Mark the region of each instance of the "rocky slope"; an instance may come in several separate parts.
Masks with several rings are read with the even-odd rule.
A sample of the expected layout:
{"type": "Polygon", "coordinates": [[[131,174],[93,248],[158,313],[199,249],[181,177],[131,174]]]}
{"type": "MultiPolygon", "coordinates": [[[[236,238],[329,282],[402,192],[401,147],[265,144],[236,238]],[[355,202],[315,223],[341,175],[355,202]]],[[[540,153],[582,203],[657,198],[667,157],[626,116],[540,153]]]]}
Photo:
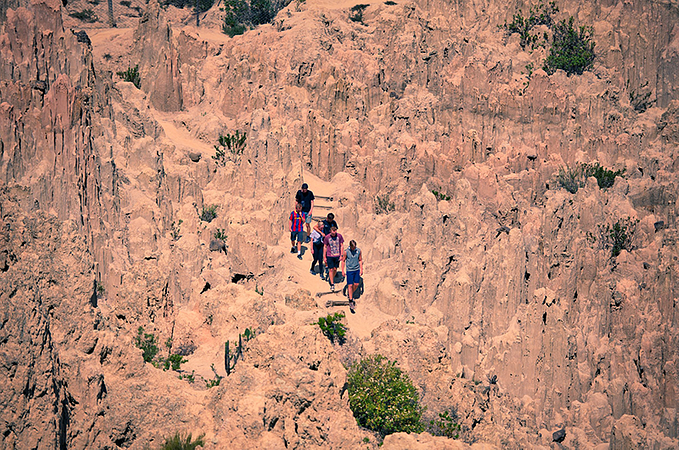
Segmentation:
{"type": "Polygon", "coordinates": [[[0,171],[3,185],[2,314],[2,441],[7,448],[140,448],[178,430],[206,433],[209,448],[359,448],[376,445],[375,437],[355,425],[345,396],[346,364],[375,351],[398,361],[418,386],[428,417],[454,409],[463,428],[461,442],[425,436],[388,436],[384,448],[462,448],[480,441],[503,448],[673,448],[679,445],[676,407],[679,376],[677,313],[677,150],[679,142],[679,9],[674,2],[563,2],[557,16],[593,26],[597,57],[593,69],[578,77],[540,70],[547,50],[525,51],[502,27],[525,3],[374,2],[362,7],[362,20],[355,20],[354,2],[293,1],[273,22],[231,39],[219,32],[219,4],[212,9],[198,29],[179,11],[151,2],[132,28],[88,28],[87,35],[59,1],[36,0],[8,6],[0,37],[0,171]],[[326,311],[314,294],[327,288],[307,272],[310,259],[289,261],[285,228],[292,195],[304,179],[316,193],[328,196],[345,238],[357,240],[366,257],[366,290],[356,315],[348,317],[349,344],[333,347],[311,323],[326,311]],[[187,355],[183,375],[197,375],[194,384],[145,363],[133,342],[140,325],[187,355]],[[605,190],[592,177],[573,195],[554,179],[561,166],[595,162],[627,173],[605,190]],[[224,374],[223,345],[248,327],[257,331],[233,373],[208,390],[203,381],[224,374]],[[212,158],[219,134],[247,131],[247,146],[239,161],[220,165],[212,158]],[[639,221],[630,248],[613,257],[604,227],[628,218],[639,221]],[[139,89],[115,73],[137,65],[140,73],[139,89]],[[216,204],[217,217],[210,222],[199,219],[202,209],[216,204]],[[212,241],[217,231],[227,236],[225,248],[212,241]],[[563,429],[566,436],[554,443],[554,432],[563,429]]]}

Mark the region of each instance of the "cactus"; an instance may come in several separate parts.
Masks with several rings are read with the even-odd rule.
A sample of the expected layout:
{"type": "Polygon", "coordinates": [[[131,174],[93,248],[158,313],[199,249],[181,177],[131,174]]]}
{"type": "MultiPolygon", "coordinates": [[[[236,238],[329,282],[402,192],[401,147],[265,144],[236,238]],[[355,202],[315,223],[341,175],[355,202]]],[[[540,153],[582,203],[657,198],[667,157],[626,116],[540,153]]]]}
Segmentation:
{"type": "Polygon", "coordinates": [[[255,335],[254,331],[249,328],[247,328],[242,336],[239,332],[238,342],[233,355],[231,355],[230,346],[230,342],[228,341],[225,342],[225,368],[227,377],[235,367],[238,358],[243,356],[243,336],[245,339],[245,343],[252,339],[255,335]]]}

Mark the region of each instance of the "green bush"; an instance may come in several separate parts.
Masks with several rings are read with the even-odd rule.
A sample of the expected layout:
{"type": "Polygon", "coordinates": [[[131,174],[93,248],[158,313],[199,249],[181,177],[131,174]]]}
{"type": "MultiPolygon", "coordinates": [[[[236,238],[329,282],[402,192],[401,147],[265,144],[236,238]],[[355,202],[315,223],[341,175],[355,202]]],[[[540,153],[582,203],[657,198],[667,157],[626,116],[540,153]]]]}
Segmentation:
{"type": "Polygon", "coordinates": [[[579,164],[573,167],[569,167],[568,165],[560,167],[556,179],[558,184],[569,192],[575,194],[579,188],[585,185],[586,178],[585,178],[582,164],[579,164]]]}
{"type": "Polygon", "coordinates": [[[375,214],[386,214],[395,210],[395,206],[393,202],[390,202],[388,193],[387,195],[381,197],[376,195],[375,214]]]}
{"type": "Polygon", "coordinates": [[[428,429],[430,433],[435,436],[444,436],[448,438],[457,439],[461,430],[461,426],[456,421],[457,415],[454,411],[452,414],[446,411],[438,414],[438,418],[430,421],[428,429]]]}
{"type": "Polygon", "coordinates": [[[174,372],[180,370],[182,364],[188,362],[188,360],[183,358],[181,355],[175,354],[171,354],[167,359],[162,360],[160,365],[165,372],[171,368],[174,372]]]}
{"type": "Polygon", "coordinates": [[[288,5],[285,2],[273,4],[270,0],[226,0],[222,9],[225,13],[224,20],[222,26],[222,31],[231,37],[242,34],[249,29],[265,23],[270,23],[280,9],[288,5]]]}
{"type": "Polygon", "coordinates": [[[227,240],[227,235],[224,229],[222,229],[218,228],[215,232],[214,234],[214,238],[218,240],[225,241],[227,240]]]}
{"type": "Polygon", "coordinates": [[[552,15],[558,12],[558,8],[554,2],[550,2],[546,5],[541,3],[531,8],[528,17],[523,17],[521,11],[513,16],[512,22],[508,24],[505,22],[504,27],[509,34],[517,33],[520,37],[520,45],[524,50],[529,46],[534,49],[540,38],[536,35],[530,34],[534,26],[541,25],[545,25],[552,28],[553,22],[552,15]]]}
{"type": "Polygon", "coordinates": [[[141,325],[138,329],[138,333],[135,339],[135,346],[143,351],[143,358],[145,362],[153,362],[155,358],[159,351],[156,338],[153,334],[147,333],[144,332],[144,328],[141,325]]]}
{"type": "Polygon", "coordinates": [[[219,166],[224,166],[227,160],[227,158],[232,161],[238,163],[241,155],[242,155],[246,146],[246,142],[247,132],[242,134],[237,130],[232,136],[229,132],[225,135],[220,135],[218,139],[218,145],[214,145],[215,151],[215,155],[212,157],[219,166]]]}
{"type": "Polygon", "coordinates": [[[443,193],[436,190],[431,190],[432,193],[438,201],[443,200],[450,200],[451,197],[443,193]]]}
{"type": "Polygon", "coordinates": [[[595,43],[592,39],[593,29],[590,27],[580,26],[577,30],[574,26],[574,19],[572,16],[567,20],[563,20],[555,25],[553,32],[552,43],[549,54],[544,64],[543,69],[550,75],[559,69],[564,70],[568,75],[575,74],[580,74],[592,67],[595,55],[594,52],[595,43]]]}
{"type": "Polygon", "coordinates": [[[204,440],[203,442],[204,435],[200,435],[193,441],[191,433],[184,436],[178,432],[172,436],[164,439],[164,443],[160,448],[160,450],[195,450],[199,446],[204,447],[204,440]]]}
{"type": "Polygon", "coordinates": [[[599,225],[600,234],[602,238],[604,247],[611,249],[611,257],[615,258],[620,254],[622,250],[631,251],[634,247],[633,241],[636,230],[636,225],[638,224],[639,220],[628,218],[626,219],[620,219],[613,224],[608,224],[603,226],[599,225]]]}
{"type": "Polygon", "coordinates": [[[613,186],[616,177],[623,177],[627,169],[625,169],[614,171],[604,168],[598,163],[591,164],[583,164],[583,168],[586,178],[591,176],[596,177],[599,188],[606,189],[613,186]]]}
{"type": "Polygon", "coordinates": [[[140,77],[137,64],[134,68],[130,67],[125,71],[121,71],[117,72],[117,75],[127,82],[132,82],[136,88],[140,89],[140,77]]]}
{"type": "Polygon", "coordinates": [[[209,206],[203,206],[202,211],[199,217],[201,221],[207,222],[209,223],[217,217],[216,208],[218,207],[215,205],[211,205],[209,206]]]}
{"type": "Polygon", "coordinates": [[[340,313],[330,314],[325,317],[320,317],[317,322],[313,323],[318,325],[322,332],[332,343],[336,342],[340,344],[340,345],[344,343],[346,339],[345,337],[347,329],[341,321],[345,317],[345,313],[339,312],[340,313]]]}
{"type": "Polygon", "coordinates": [[[350,368],[348,374],[348,390],[350,407],[359,425],[379,433],[382,437],[395,432],[419,433],[425,430],[421,420],[424,409],[419,405],[417,391],[406,373],[402,372],[393,362],[380,355],[371,355],[353,364],[350,368]]]}
{"type": "Polygon", "coordinates": [[[604,168],[597,162],[590,164],[582,163],[572,167],[567,166],[560,167],[556,179],[557,183],[569,192],[575,194],[579,188],[584,186],[588,177],[596,177],[597,183],[600,189],[606,189],[612,187],[616,177],[623,177],[627,169],[623,169],[615,171],[604,168]]]}
{"type": "Polygon", "coordinates": [[[92,9],[85,9],[85,10],[77,12],[70,13],[69,16],[87,23],[94,23],[99,19],[92,9]]]}

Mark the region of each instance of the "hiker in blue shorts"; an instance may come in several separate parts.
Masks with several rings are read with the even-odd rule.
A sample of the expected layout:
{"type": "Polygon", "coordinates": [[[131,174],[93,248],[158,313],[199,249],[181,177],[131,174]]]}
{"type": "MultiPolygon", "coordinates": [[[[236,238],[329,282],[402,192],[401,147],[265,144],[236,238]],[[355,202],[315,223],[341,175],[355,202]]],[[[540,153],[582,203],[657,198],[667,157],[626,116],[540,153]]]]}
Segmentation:
{"type": "Polygon", "coordinates": [[[291,237],[291,253],[295,253],[296,250],[298,259],[302,260],[301,246],[304,234],[303,228],[304,226],[306,216],[302,210],[302,204],[297,203],[294,211],[292,211],[289,218],[291,237]],[[296,247],[294,246],[296,241],[296,247]]]}
{"type": "Polygon", "coordinates": [[[351,313],[355,313],[355,307],[354,292],[359,288],[360,278],[363,274],[363,260],[361,250],[357,248],[355,240],[351,240],[349,244],[349,248],[343,253],[341,265],[341,271],[344,272],[345,265],[346,263],[346,272],[347,294],[351,313]]]}

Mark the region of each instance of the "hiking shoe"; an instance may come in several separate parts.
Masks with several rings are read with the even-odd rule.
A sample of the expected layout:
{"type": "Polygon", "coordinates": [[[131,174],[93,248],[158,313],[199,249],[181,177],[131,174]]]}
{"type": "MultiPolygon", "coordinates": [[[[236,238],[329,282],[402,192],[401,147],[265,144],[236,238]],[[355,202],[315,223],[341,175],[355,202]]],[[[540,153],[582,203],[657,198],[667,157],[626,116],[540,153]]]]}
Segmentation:
{"type": "Polygon", "coordinates": [[[302,255],[300,252],[297,256],[298,259],[300,260],[304,259],[302,257],[302,255]]]}
{"type": "Polygon", "coordinates": [[[316,274],[317,273],[313,270],[310,270],[310,274],[315,276],[316,274]]]}
{"type": "Polygon", "coordinates": [[[296,253],[297,251],[296,247],[292,246],[294,247],[292,247],[290,252],[292,253],[296,253]]]}
{"type": "Polygon", "coordinates": [[[355,314],[355,308],[356,306],[354,301],[352,300],[350,300],[349,303],[350,312],[353,314],[355,314]]]}
{"type": "Polygon", "coordinates": [[[305,240],[305,243],[309,243],[311,240],[310,236],[307,236],[305,240]]]}
{"type": "Polygon", "coordinates": [[[335,285],[333,284],[330,285],[331,291],[331,292],[335,292],[335,285]]]}

